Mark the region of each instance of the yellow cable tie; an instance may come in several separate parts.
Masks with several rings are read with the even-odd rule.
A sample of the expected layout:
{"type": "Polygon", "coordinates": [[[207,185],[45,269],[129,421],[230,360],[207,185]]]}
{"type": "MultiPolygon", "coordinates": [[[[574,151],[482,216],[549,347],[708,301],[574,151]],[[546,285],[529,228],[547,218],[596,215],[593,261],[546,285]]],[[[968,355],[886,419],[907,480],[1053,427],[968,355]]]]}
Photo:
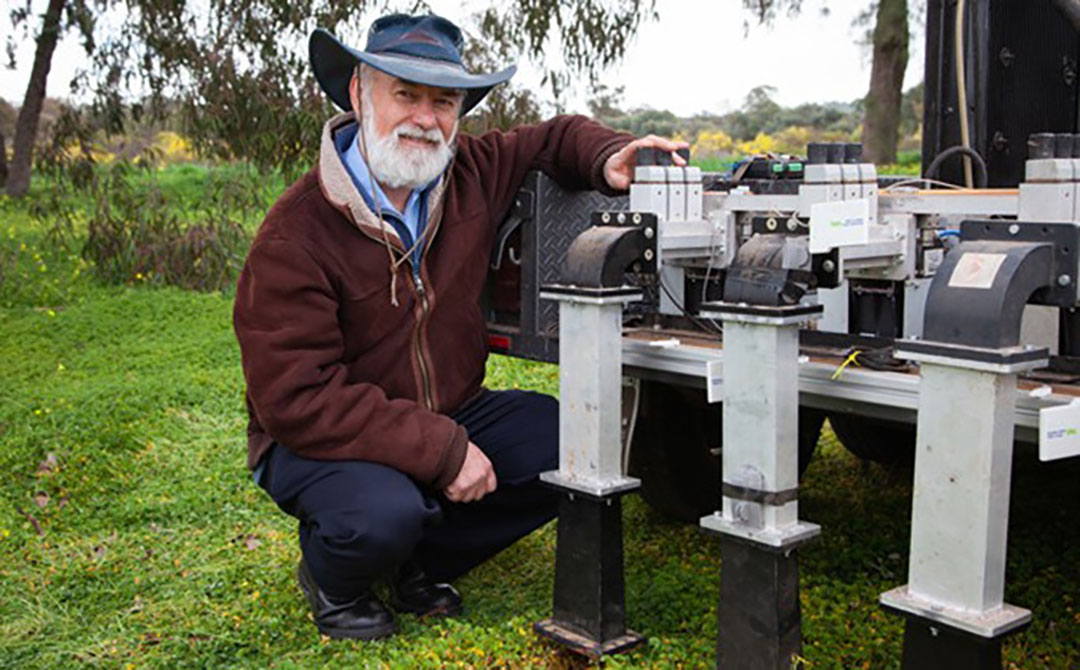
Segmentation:
{"type": "Polygon", "coordinates": [[[831,380],[838,380],[844,370],[849,364],[853,364],[857,367],[862,367],[857,360],[858,355],[862,354],[861,350],[854,350],[835,371],[831,377],[831,380]]]}

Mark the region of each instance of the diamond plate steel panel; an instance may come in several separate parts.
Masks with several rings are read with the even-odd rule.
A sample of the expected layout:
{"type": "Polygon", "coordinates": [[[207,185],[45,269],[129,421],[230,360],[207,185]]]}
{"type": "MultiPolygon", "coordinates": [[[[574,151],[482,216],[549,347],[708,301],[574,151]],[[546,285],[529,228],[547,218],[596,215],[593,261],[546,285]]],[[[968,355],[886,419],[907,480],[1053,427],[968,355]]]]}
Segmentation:
{"type": "MultiPolygon", "coordinates": [[[[590,225],[590,217],[594,210],[626,210],[629,205],[629,197],[609,197],[594,191],[568,191],[557,184],[553,179],[542,173],[536,173],[535,190],[536,194],[533,231],[536,238],[535,286],[538,288],[546,284],[557,282],[559,278],[559,269],[569,247],[575,238],[590,225]]],[[[536,333],[554,338],[558,333],[557,304],[547,301],[538,301],[536,333]]],[[[535,293],[523,296],[523,302],[537,299],[535,293]]]]}

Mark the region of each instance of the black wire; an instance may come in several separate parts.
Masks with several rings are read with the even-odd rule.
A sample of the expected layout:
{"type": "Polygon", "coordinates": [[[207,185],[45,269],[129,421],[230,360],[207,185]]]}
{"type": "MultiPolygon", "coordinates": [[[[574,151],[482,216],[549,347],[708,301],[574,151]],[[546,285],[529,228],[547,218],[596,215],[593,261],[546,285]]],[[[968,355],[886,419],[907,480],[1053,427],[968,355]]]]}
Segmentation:
{"type": "Polygon", "coordinates": [[[713,323],[707,324],[694,316],[679,302],[661,279],[658,282],[661,289],[682,313],[694,324],[706,331],[718,335],[722,335],[722,329],[718,327],[713,323]]]}
{"type": "Polygon", "coordinates": [[[975,184],[978,188],[986,188],[988,181],[988,175],[986,163],[982,156],[974,150],[961,145],[957,145],[944,150],[937,155],[932,161],[923,175],[928,178],[934,178],[944,161],[957,154],[964,154],[972,158],[977,169],[977,176],[975,184]]]}
{"type": "Polygon", "coordinates": [[[895,358],[893,347],[885,347],[874,349],[865,349],[857,347],[851,347],[842,354],[846,357],[854,356],[854,362],[860,366],[874,370],[885,371],[905,371],[909,366],[906,361],[895,358]]]}

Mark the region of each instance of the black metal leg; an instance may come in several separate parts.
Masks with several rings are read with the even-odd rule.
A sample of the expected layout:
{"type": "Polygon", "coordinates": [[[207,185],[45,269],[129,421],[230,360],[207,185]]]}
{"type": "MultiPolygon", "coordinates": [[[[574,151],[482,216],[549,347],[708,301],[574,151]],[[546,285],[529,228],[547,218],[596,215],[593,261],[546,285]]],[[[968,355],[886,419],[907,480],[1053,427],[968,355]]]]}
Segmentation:
{"type": "Polygon", "coordinates": [[[626,628],[623,553],[621,515],[621,500],[618,494],[599,498],[564,491],[561,496],[557,532],[556,567],[553,602],[553,617],[537,623],[534,627],[539,634],[553,639],[580,653],[596,657],[624,651],[644,641],[643,637],[626,628]]]}
{"type": "Polygon", "coordinates": [[[1001,645],[1004,637],[1023,630],[1027,625],[1019,627],[992,638],[983,637],[931,620],[886,607],[887,611],[903,614],[907,617],[905,628],[901,670],[953,670],[957,668],[968,670],[1002,670],[1001,645]]]}
{"type": "Polygon", "coordinates": [[[722,574],[718,615],[718,642],[717,667],[721,670],[790,670],[793,656],[801,653],[801,610],[799,600],[798,562],[795,550],[782,551],[721,535],[722,574]]]}

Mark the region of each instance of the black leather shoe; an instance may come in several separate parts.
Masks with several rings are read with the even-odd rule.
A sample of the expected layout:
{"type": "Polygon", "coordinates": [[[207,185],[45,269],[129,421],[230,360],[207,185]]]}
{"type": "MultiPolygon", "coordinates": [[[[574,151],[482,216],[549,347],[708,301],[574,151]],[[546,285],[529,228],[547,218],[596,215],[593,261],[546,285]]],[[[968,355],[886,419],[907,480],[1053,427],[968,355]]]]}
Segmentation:
{"type": "Polygon", "coordinates": [[[411,561],[402,565],[391,584],[391,605],[396,611],[412,613],[422,616],[442,616],[447,617],[459,615],[463,609],[461,596],[454,587],[446,583],[434,583],[429,579],[418,565],[411,561]]]}
{"type": "Polygon", "coordinates": [[[316,626],[321,633],[333,638],[354,638],[364,640],[373,640],[388,637],[397,631],[393,615],[369,589],[353,599],[341,599],[330,596],[320,589],[313,579],[302,558],[297,569],[297,576],[299,585],[311,608],[316,626]]]}

